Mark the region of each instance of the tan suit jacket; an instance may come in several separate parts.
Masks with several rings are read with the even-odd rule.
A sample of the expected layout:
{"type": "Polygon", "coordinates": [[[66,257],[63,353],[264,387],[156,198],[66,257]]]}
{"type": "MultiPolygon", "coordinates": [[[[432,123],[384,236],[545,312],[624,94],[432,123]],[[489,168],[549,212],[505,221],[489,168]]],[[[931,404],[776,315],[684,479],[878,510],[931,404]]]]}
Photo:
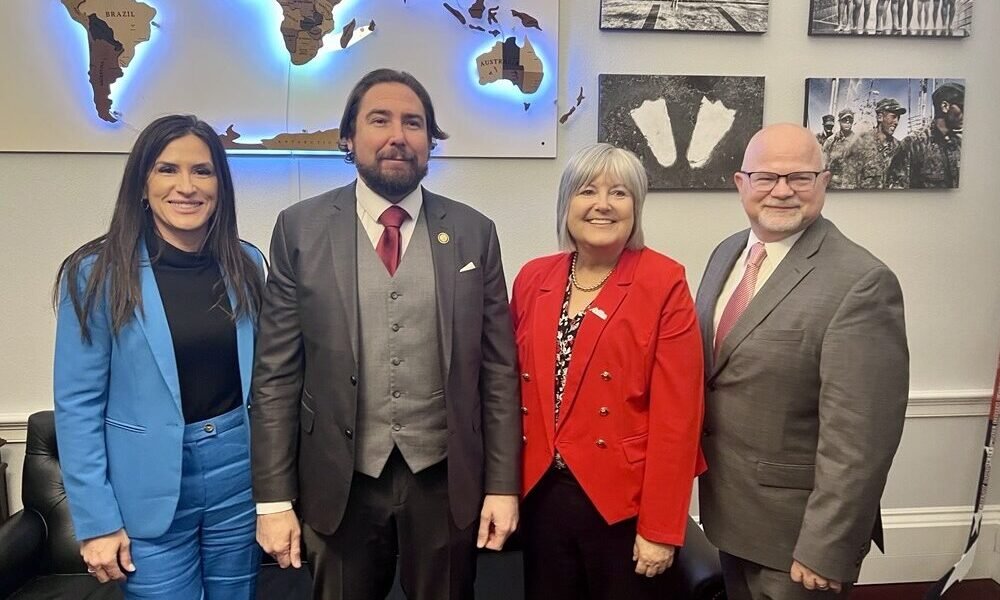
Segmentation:
{"type": "Polygon", "coordinates": [[[710,259],[696,297],[706,359],[706,413],[703,446],[709,470],[700,479],[701,516],[709,539],[723,551],[770,568],[788,571],[794,558],[825,577],[847,582],[856,580],[878,517],[880,496],[902,431],[908,392],[908,358],[901,289],[895,276],[882,262],[844,236],[833,224],[821,217],[806,230],[749,305],[713,357],[713,310],[726,280],[747,243],[748,231],[739,232],[719,244],[710,259]]]}

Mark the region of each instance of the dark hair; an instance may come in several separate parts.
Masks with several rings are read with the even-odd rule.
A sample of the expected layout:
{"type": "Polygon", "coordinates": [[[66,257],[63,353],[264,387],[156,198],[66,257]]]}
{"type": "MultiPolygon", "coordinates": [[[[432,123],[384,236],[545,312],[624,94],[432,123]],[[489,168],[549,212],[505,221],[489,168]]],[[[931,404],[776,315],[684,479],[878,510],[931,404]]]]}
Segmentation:
{"type": "Polygon", "coordinates": [[[238,235],[232,179],[224,148],[216,132],[206,123],[191,115],[169,115],[154,120],[139,134],[127,160],[108,232],[78,248],[63,261],[59,268],[53,293],[53,303],[57,306],[68,297],[79,321],[83,339],[90,343],[89,317],[99,298],[105,294],[113,332],[116,336],[132,318],[136,309],[143,310],[139,271],[140,246],[150,219],[144,198],[147,180],[156,160],[168,144],[187,135],[195,135],[208,146],[218,182],[217,205],[211,218],[203,250],[216,259],[236,297],[232,319],[244,316],[255,318],[260,302],[263,284],[256,263],[244,250],[238,235]],[[79,281],[81,265],[92,256],[94,260],[84,284],[79,281]]]}
{"type": "Polygon", "coordinates": [[[340,137],[338,145],[339,149],[346,153],[345,160],[352,164],[354,159],[353,154],[349,151],[347,142],[355,135],[355,124],[363,97],[373,86],[383,83],[399,83],[407,86],[416,94],[423,106],[426,118],[426,126],[431,149],[435,146],[434,140],[443,140],[449,137],[437,124],[434,108],[429,94],[422,84],[409,73],[386,68],[374,70],[365,75],[354,87],[348,97],[341,121],[339,131],[340,137]]]}
{"type": "Polygon", "coordinates": [[[950,104],[964,105],[965,86],[961,84],[948,82],[937,87],[932,94],[932,100],[934,107],[935,118],[942,118],[944,115],[940,108],[941,102],[947,102],[950,104]]]}

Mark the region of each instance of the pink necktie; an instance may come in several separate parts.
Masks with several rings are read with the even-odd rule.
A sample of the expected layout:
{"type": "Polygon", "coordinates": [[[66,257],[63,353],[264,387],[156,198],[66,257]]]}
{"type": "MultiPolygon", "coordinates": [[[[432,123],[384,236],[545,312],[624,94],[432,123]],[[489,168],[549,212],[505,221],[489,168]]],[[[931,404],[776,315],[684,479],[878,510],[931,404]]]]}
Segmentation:
{"type": "Polygon", "coordinates": [[[377,221],[385,227],[376,246],[376,252],[392,277],[395,273],[401,260],[401,237],[400,226],[409,216],[405,209],[393,204],[382,212],[377,221]]]}
{"type": "Polygon", "coordinates": [[[715,340],[715,352],[717,353],[725,338],[748,306],[753,296],[761,264],[766,257],[766,250],[763,242],[756,242],[750,249],[744,273],[740,281],[724,309],[717,328],[715,340]]]}

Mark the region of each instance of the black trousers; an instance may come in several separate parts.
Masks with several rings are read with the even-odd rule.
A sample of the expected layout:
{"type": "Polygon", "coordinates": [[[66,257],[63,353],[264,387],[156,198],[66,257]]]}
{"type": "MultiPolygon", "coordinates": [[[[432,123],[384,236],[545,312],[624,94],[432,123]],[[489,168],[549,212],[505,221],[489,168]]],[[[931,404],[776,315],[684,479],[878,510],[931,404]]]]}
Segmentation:
{"type": "Polygon", "coordinates": [[[664,575],[650,578],[635,573],[632,559],[636,530],[636,518],[609,525],[598,512],[569,470],[550,469],[525,500],[522,513],[525,572],[525,596],[527,600],[662,600],[667,598],[664,575]]]}
{"type": "Polygon", "coordinates": [[[398,556],[400,567],[400,582],[408,600],[472,600],[476,561],[475,542],[479,521],[460,531],[452,521],[448,498],[446,460],[413,475],[398,450],[394,450],[379,478],[374,478],[355,472],[344,517],[335,534],[326,536],[305,525],[303,533],[307,556],[314,580],[313,598],[317,600],[384,600],[392,588],[398,556]]]}

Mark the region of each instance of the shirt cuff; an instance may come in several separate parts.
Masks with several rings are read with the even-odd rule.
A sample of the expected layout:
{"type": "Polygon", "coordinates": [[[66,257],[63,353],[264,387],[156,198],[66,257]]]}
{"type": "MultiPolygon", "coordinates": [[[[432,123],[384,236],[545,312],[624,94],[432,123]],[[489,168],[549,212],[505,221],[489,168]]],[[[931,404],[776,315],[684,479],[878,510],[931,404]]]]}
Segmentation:
{"type": "Polygon", "coordinates": [[[265,502],[256,504],[256,515],[265,515],[278,513],[292,510],[293,506],[291,501],[280,501],[276,502],[265,502]]]}

